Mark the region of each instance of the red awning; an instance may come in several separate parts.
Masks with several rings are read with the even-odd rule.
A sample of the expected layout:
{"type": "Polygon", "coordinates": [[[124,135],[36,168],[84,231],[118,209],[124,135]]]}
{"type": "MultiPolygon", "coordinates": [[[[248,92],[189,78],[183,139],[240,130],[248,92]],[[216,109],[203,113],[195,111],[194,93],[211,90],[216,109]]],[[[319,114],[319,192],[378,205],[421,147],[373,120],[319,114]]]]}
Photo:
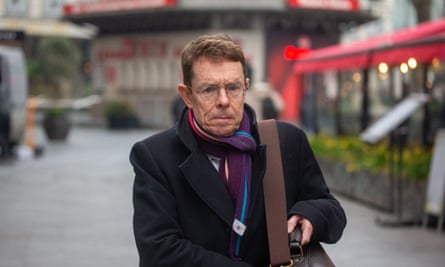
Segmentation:
{"type": "Polygon", "coordinates": [[[382,62],[384,62],[390,65],[396,65],[406,61],[410,58],[415,58],[418,63],[428,63],[435,59],[441,59],[445,58],[445,34],[440,36],[436,36],[432,38],[423,38],[418,41],[414,42],[407,42],[388,48],[377,50],[371,55],[370,66],[375,66],[382,62]]]}
{"type": "Polygon", "coordinates": [[[294,66],[294,71],[298,73],[315,72],[330,70],[338,70],[358,68],[365,68],[375,66],[381,62],[385,62],[389,64],[399,64],[411,57],[416,58],[418,62],[425,63],[430,61],[435,58],[445,58],[445,19],[433,21],[420,24],[415,27],[409,28],[395,32],[391,34],[373,37],[367,40],[357,42],[349,44],[331,46],[312,51],[304,58],[297,61],[294,66]]]}

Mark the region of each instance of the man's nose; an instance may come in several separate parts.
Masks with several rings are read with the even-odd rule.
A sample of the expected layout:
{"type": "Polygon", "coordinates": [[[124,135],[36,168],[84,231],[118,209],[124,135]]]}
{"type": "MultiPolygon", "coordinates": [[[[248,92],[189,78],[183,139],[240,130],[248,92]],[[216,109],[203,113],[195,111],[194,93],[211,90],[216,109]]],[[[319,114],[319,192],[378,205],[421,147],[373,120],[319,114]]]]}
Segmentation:
{"type": "Polygon", "coordinates": [[[230,101],[228,94],[227,95],[227,90],[223,87],[221,88],[220,88],[218,96],[218,102],[224,104],[229,103],[229,99],[230,101]]]}

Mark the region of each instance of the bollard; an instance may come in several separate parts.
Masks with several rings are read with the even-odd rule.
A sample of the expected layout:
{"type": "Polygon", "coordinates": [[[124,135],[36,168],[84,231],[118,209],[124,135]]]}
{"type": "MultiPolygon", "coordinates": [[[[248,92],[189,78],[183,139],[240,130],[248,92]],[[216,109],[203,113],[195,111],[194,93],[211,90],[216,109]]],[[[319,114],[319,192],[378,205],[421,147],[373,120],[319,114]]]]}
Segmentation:
{"type": "Polygon", "coordinates": [[[25,128],[24,145],[18,148],[17,155],[18,153],[19,158],[28,158],[34,156],[39,156],[43,154],[43,148],[39,146],[36,146],[34,138],[35,120],[35,116],[37,108],[37,101],[35,96],[31,96],[27,99],[26,114],[26,121],[25,128]]]}
{"type": "Polygon", "coordinates": [[[25,132],[25,146],[26,146],[32,150],[36,149],[35,148],[34,135],[34,125],[36,109],[37,105],[35,96],[30,96],[27,101],[26,123],[25,132]]]}

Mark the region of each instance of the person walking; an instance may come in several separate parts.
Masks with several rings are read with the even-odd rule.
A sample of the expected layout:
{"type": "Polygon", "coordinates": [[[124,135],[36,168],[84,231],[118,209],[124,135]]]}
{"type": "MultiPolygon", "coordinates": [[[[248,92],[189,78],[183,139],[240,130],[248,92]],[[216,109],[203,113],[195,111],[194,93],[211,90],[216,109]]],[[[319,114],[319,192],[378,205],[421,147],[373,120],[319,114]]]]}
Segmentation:
{"type": "MultiPolygon", "coordinates": [[[[178,85],[178,91],[187,106],[175,126],[136,142],[131,148],[130,161],[134,171],[133,200],[133,229],[141,267],[167,266],[220,267],[269,267],[269,251],[266,226],[264,196],[262,184],[266,165],[265,146],[259,139],[255,112],[244,100],[249,87],[243,51],[227,34],[202,35],[186,45],[180,55],[184,81],[178,85]]],[[[346,224],[346,216],[340,203],[330,192],[304,132],[290,123],[279,121],[277,125],[282,153],[288,218],[287,227],[288,234],[301,225],[303,243],[320,242],[335,243],[340,239],[346,224]]]]}
{"type": "Polygon", "coordinates": [[[284,103],[282,98],[280,94],[275,90],[271,87],[270,83],[264,81],[260,81],[262,82],[255,83],[246,94],[246,103],[250,105],[256,112],[257,118],[258,120],[267,119],[278,119],[280,114],[284,109],[284,103]]]}

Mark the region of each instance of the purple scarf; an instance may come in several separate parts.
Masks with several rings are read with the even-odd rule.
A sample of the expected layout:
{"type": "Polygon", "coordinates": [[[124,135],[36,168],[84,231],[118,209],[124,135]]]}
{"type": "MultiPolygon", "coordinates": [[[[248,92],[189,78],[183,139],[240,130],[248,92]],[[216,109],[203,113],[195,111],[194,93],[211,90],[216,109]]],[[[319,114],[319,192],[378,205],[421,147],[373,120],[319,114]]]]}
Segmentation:
{"type": "MultiPolygon", "coordinates": [[[[193,116],[192,110],[189,110],[188,116],[190,124],[195,134],[199,137],[198,141],[201,148],[209,155],[214,156],[220,159],[219,166],[219,174],[225,183],[233,201],[235,208],[235,219],[246,225],[248,211],[250,198],[251,172],[251,155],[256,149],[256,143],[250,132],[250,121],[246,112],[244,112],[240,127],[232,136],[224,137],[214,136],[200,128],[193,116]]],[[[242,237],[232,230],[229,253],[232,258],[238,258],[240,242],[242,237]]]]}

